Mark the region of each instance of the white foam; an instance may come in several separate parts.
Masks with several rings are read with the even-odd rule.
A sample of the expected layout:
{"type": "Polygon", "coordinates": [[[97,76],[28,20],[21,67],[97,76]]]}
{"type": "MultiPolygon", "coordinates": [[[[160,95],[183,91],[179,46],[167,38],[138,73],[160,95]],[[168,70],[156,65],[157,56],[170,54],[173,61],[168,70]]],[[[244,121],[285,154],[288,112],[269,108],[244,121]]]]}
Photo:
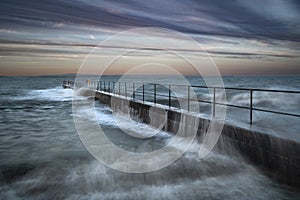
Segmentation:
{"type": "MultiPolygon", "coordinates": [[[[285,109],[293,109],[299,105],[300,103],[300,95],[290,94],[285,93],[265,92],[254,92],[253,97],[253,105],[259,107],[270,108],[270,107],[274,108],[285,109]]],[[[249,106],[250,99],[250,95],[248,91],[247,93],[244,92],[234,95],[229,101],[230,104],[246,106],[249,106]]]]}
{"type": "Polygon", "coordinates": [[[74,93],[72,89],[64,89],[59,86],[59,87],[47,89],[35,90],[30,90],[23,96],[14,97],[14,100],[32,100],[51,101],[72,101],[74,97],[75,100],[83,100],[87,98],[85,97],[74,94],[74,93]]]}
{"type": "Polygon", "coordinates": [[[87,106],[83,106],[79,109],[77,113],[80,117],[85,119],[88,120],[95,121],[101,125],[110,126],[114,128],[120,128],[126,133],[132,136],[140,138],[146,138],[150,137],[154,135],[153,133],[157,133],[156,136],[161,137],[167,138],[171,136],[171,134],[164,131],[159,130],[147,124],[146,124],[129,119],[125,116],[123,116],[117,113],[112,114],[113,112],[108,106],[103,105],[95,106],[93,110],[91,108],[87,106]],[[116,121],[116,117],[118,118],[116,121]]]}
{"type": "Polygon", "coordinates": [[[123,115],[121,115],[117,113],[114,118],[114,122],[116,126],[117,126],[123,130],[129,135],[141,138],[147,138],[151,137],[155,135],[159,135],[161,137],[170,137],[170,134],[166,132],[146,124],[136,121],[134,121],[123,115]],[[115,122],[115,117],[117,117],[117,122],[115,122]]]}

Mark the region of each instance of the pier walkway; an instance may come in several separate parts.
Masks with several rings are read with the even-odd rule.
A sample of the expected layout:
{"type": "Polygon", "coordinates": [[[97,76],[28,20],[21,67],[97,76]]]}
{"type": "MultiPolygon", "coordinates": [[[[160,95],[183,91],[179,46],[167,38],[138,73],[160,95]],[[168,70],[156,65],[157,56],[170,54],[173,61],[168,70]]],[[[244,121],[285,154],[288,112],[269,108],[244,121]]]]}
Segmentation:
{"type": "Polygon", "coordinates": [[[258,89],[236,88],[221,88],[217,87],[209,88],[202,86],[164,85],[155,83],[151,84],[135,83],[121,83],[100,81],[90,81],[86,83],[74,83],[70,81],[66,81],[62,84],[64,88],[89,88],[94,94],[96,99],[112,107],[111,109],[122,110],[121,105],[128,105],[138,120],[147,124],[156,125],[149,121],[149,114],[151,109],[155,108],[157,114],[166,113],[167,120],[163,130],[173,133],[177,132],[179,122],[187,132],[194,131],[194,125],[195,121],[199,122],[197,133],[199,138],[208,126],[214,119],[218,106],[225,106],[229,108],[236,108],[248,111],[248,123],[236,123],[230,120],[226,120],[219,140],[215,148],[226,153],[227,148],[224,147],[224,144],[232,147],[247,159],[261,168],[270,172],[272,172],[272,176],[280,182],[300,188],[300,142],[296,138],[286,136],[282,137],[285,133],[279,134],[274,134],[275,132],[255,125],[254,112],[259,112],[270,113],[281,116],[292,117],[296,119],[300,118],[300,114],[298,113],[274,110],[260,107],[255,107],[254,96],[259,93],[279,93],[300,95],[300,91],[266,90],[258,89]],[[216,95],[219,90],[234,91],[240,91],[248,93],[249,101],[249,105],[235,105],[231,103],[223,102],[218,102],[216,95]],[[194,87],[198,91],[205,90],[212,94],[210,98],[204,99],[200,99],[200,95],[192,96],[191,91],[194,87]],[[209,105],[202,111],[205,113],[197,113],[193,112],[193,105],[195,102],[209,105]],[[186,92],[180,97],[174,95],[175,87],[185,88],[186,92]]]}

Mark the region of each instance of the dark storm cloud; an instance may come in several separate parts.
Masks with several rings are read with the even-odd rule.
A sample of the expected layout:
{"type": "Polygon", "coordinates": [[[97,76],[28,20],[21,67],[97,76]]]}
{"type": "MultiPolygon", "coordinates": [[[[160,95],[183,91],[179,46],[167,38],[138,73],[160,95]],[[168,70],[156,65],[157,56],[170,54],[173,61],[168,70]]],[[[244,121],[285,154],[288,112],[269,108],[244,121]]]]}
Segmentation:
{"type": "MultiPolygon", "coordinates": [[[[57,28],[54,23],[60,23],[91,26],[109,27],[130,26],[145,26],[143,19],[127,14],[118,13],[105,7],[97,7],[92,4],[88,4],[83,1],[73,1],[51,0],[30,0],[26,1],[16,0],[3,0],[0,7],[1,17],[1,27],[6,28],[6,27],[13,28],[24,28],[28,29],[33,28],[57,28]]],[[[164,25],[162,23],[149,19],[149,24],[153,24],[164,25]]]]}
{"type": "MultiPolygon", "coordinates": [[[[0,20],[2,29],[32,29],[36,28],[55,29],[57,23],[109,28],[154,26],[174,29],[186,33],[217,35],[234,37],[257,38],[262,40],[275,39],[297,41],[299,42],[299,20],[296,12],[294,17],[288,13],[278,14],[279,10],[275,10],[273,16],[271,12],[266,12],[264,16],[260,14],[260,9],[256,9],[246,4],[241,0],[233,0],[229,1],[219,0],[212,1],[206,0],[196,0],[180,1],[170,0],[160,1],[156,0],[148,1],[123,1],[119,0],[101,1],[89,0],[85,1],[47,0],[1,0],[0,7],[1,16],[0,20]]],[[[281,1],[275,0],[273,3],[280,2],[288,5],[293,9],[299,11],[299,1],[281,1]]],[[[264,6],[268,9],[266,3],[272,3],[272,1],[253,1],[253,5],[257,2],[257,7],[264,6]]],[[[289,9],[284,9],[280,12],[289,12],[289,9]]]]}

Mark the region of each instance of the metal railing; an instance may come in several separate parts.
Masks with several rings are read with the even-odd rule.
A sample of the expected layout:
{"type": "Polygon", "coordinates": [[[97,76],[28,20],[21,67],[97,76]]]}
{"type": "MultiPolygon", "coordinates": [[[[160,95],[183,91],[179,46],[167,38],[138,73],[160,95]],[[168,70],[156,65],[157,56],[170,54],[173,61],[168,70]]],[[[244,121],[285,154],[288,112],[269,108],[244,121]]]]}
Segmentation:
{"type": "Polygon", "coordinates": [[[180,100],[186,101],[187,105],[187,111],[190,112],[191,102],[199,102],[213,105],[212,106],[211,116],[215,117],[216,113],[216,106],[224,106],[229,107],[249,110],[249,123],[252,124],[253,122],[253,112],[256,111],[264,112],[296,117],[300,117],[300,114],[293,113],[266,109],[264,108],[254,106],[254,94],[258,92],[276,93],[295,94],[299,94],[300,96],[300,91],[276,90],[245,88],[223,87],[191,86],[171,84],[149,83],[140,83],[118,82],[117,84],[113,81],[94,81],[91,83],[87,82],[88,86],[98,91],[106,92],[111,93],[114,95],[118,95],[131,98],[133,101],[137,100],[152,102],[155,104],[159,103],[171,107],[176,107],[173,102],[180,100]],[[225,102],[218,102],[216,96],[217,90],[228,91],[241,91],[245,92],[249,94],[249,104],[248,106],[233,104],[225,102]],[[212,94],[211,100],[202,99],[197,96],[195,98],[191,98],[191,88],[198,89],[203,89],[210,90],[212,94]],[[180,97],[172,95],[172,87],[181,87],[186,88],[186,97],[180,97]],[[167,98],[165,102],[158,102],[158,97],[167,98]],[[158,92],[158,87],[164,88],[165,92],[164,93],[158,92]],[[137,96],[140,96],[140,99],[137,99],[137,96]],[[127,95],[131,93],[131,96],[127,95]]]}

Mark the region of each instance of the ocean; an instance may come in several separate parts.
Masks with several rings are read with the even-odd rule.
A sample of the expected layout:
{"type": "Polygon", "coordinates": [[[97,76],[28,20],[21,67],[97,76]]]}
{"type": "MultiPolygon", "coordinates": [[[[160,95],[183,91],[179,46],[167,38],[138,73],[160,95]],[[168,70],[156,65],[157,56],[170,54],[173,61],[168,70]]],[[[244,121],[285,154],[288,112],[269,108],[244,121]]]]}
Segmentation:
{"type": "MultiPolygon", "coordinates": [[[[72,89],[62,89],[62,80],[75,80],[73,75],[60,75],[58,76],[12,77],[0,77],[0,199],[175,199],[300,199],[300,191],[278,183],[267,176],[254,166],[239,157],[211,152],[205,159],[199,159],[197,152],[201,145],[196,140],[184,155],[170,166],[154,172],[135,174],[116,171],[105,166],[94,158],[84,147],[77,133],[73,119],[72,107],[73,93],[72,89]]],[[[110,140],[121,148],[136,152],[143,152],[152,151],[163,146],[168,142],[172,135],[166,132],[161,132],[150,138],[132,138],[125,134],[116,124],[111,108],[96,101],[95,106],[97,121],[105,130],[110,140]]],[[[300,85],[300,76],[270,76],[266,77],[258,76],[229,76],[222,78],[226,87],[256,88],[299,91],[300,85]]],[[[266,130],[271,134],[283,135],[299,141],[299,118],[260,112],[254,112],[253,124],[259,128],[266,130]],[[285,133],[280,132],[285,129],[285,133]]],[[[254,106],[291,113],[299,114],[300,106],[300,94],[256,93],[254,97],[254,106]]],[[[241,126],[248,123],[249,111],[232,109],[227,112],[226,119],[241,126]]],[[[148,135],[155,131],[152,127],[139,123],[123,123],[125,128],[138,135],[148,135]]],[[[228,92],[227,101],[241,105],[249,104],[247,92],[228,92]]],[[[129,78],[137,82],[144,82],[146,78],[157,83],[165,84],[176,83],[176,77],[144,77],[138,76],[129,78]]],[[[190,76],[186,78],[192,85],[204,85],[202,78],[190,76]]],[[[104,76],[101,80],[112,81],[117,81],[120,76],[104,76]]],[[[80,96],[73,99],[77,101],[88,101],[87,97],[80,96]]],[[[89,114],[82,110],[82,117],[89,119],[89,114]]],[[[209,112],[210,108],[203,106],[203,112],[209,112]]],[[[186,95],[183,91],[182,96],[186,95]]]]}

